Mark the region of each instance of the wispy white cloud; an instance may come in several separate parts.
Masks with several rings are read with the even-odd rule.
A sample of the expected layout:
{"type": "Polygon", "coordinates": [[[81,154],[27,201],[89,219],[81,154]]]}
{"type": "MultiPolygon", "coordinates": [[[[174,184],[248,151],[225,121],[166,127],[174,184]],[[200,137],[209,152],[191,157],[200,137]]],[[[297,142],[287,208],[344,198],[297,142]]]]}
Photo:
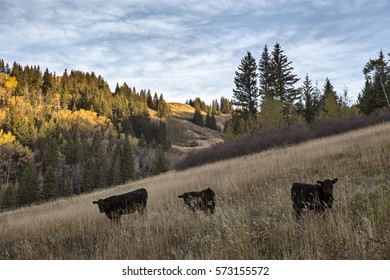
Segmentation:
{"type": "Polygon", "coordinates": [[[356,95],[360,90],[363,80],[361,70],[368,59],[376,56],[380,49],[390,46],[388,30],[389,22],[389,2],[385,0],[336,1],[332,0],[311,1],[305,0],[288,0],[200,1],[195,0],[123,1],[110,2],[98,0],[76,1],[71,0],[47,1],[24,1],[0,2],[0,8],[3,12],[0,18],[0,57],[10,62],[17,61],[22,64],[38,64],[60,74],[66,68],[93,71],[107,79],[112,88],[118,83],[125,82],[138,88],[148,88],[164,95],[169,100],[181,101],[198,96],[210,101],[222,95],[231,98],[234,74],[245,52],[250,50],[257,59],[266,43],[271,50],[275,42],[281,43],[287,56],[293,61],[296,73],[303,78],[307,71],[312,79],[320,82],[329,76],[339,93],[344,85],[349,87],[352,94],[356,95]]]}

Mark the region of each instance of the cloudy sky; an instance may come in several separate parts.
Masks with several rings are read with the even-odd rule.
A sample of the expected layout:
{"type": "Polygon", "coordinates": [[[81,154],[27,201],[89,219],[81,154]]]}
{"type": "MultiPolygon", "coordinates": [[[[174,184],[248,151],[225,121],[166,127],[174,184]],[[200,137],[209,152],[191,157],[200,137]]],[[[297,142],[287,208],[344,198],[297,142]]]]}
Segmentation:
{"type": "Polygon", "coordinates": [[[381,48],[386,53],[390,53],[390,0],[350,0],[346,1],[330,0],[224,0],[203,1],[199,0],[114,1],[102,0],[0,0],[0,57],[11,65],[15,61],[23,65],[38,65],[62,76],[64,69],[72,70],[93,71],[107,80],[113,91],[116,84],[125,82],[132,87],[149,89],[153,92],[162,93],[166,100],[182,102],[190,98],[200,97],[209,102],[222,96],[231,98],[234,85],[234,74],[247,51],[251,51],[253,56],[259,61],[265,43],[271,51],[276,42],[280,43],[289,60],[293,61],[294,73],[303,79],[307,72],[312,81],[322,87],[327,76],[340,95],[344,87],[348,87],[350,95],[354,100],[364,85],[363,67],[370,58],[376,58],[381,48]]]}

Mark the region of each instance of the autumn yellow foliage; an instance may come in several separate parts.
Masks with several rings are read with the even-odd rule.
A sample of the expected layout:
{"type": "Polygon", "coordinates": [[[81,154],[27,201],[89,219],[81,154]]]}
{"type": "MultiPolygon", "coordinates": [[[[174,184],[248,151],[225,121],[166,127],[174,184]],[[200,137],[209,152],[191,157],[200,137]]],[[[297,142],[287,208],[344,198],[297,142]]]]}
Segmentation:
{"type": "Polygon", "coordinates": [[[110,120],[103,116],[98,116],[97,113],[89,110],[80,109],[80,110],[72,112],[72,111],[66,109],[57,111],[53,116],[61,126],[67,128],[76,127],[82,130],[89,130],[92,128],[98,128],[96,127],[105,128],[110,125],[110,120]]]}
{"type": "Polygon", "coordinates": [[[6,99],[10,97],[12,92],[13,91],[14,91],[17,86],[17,81],[15,77],[12,77],[3,73],[0,73],[0,99],[6,99]]]}
{"type": "Polygon", "coordinates": [[[6,117],[6,111],[4,109],[0,108],[0,126],[2,124],[6,117]]]}
{"type": "Polygon", "coordinates": [[[10,90],[14,90],[17,86],[18,83],[15,77],[7,76],[6,79],[5,83],[5,87],[10,90]]]}
{"type": "Polygon", "coordinates": [[[7,144],[11,144],[15,142],[16,140],[15,136],[10,132],[6,133],[5,134],[1,128],[0,131],[0,145],[7,144]]]}

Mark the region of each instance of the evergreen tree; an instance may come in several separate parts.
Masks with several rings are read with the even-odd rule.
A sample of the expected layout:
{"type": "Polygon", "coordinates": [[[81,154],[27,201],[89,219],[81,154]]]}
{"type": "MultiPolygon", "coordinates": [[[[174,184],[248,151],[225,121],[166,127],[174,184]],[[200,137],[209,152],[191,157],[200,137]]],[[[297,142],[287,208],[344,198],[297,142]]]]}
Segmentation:
{"type": "Polygon", "coordinates": [[[16,207],[17,203],[16,202],[17,198],[16,197],[16,193],[15,189],[17,189],[13,186],[5,186],[5,189],[3,193],[2,199],[2,203],[0,204],[2,209],[11,209],[15,207],[16,207]]]}
{"type": "Polygon", "coordinates": [[[162,149],[157,149],[156,152],[154,166],[153,165],[152,171],[153,175],[155,175],[169,171],[168,170],[168,162],[162,149]]]}
{"type": "Polygon", "coordinates": [[[257,86],[257,67],[256,62],[254,58],[250,52],[247,52],[247,55],[241,60],[241,64],[238,68],[239,71],[236,71],[234,80],[236,87],[233,91],[233,104],[239,106],[253,114],[257,113],[259,93],[257,86]]]}
{"type": "Polygon", "coordinates": [[[52,74],[48,72],[50,71],[48,69],[47,67],[43,75],[42,92],[43,95],[46,96],[47,96],[49,92],[53,87],[54,83],[54,79],[52,74]]]}
{"type": "Polygon", "coordinates": [[[278,99],[282,101],[285,111],[289,104],[293,104],[299,97],[299,90],[295,89],[294,86],[299,80],[296,75],[292,74],[292,70],[294,69],[291,65],[293,61],[288,61],[287,56],[283,54],[283,51],[279,43],[275,43],[274,49],[272,53],[271,72],[272,74],[270,78],[271,82],[269,88],[272,92],[273,97],[278,99]]]}
{"type": "Polygon", "coordinates": [[[233,110],[232,106],[230,102],[227,98],[221,97],[220,104],[220,109],[221,113],[226,114],[230,114],[233,110]]]}
{"type": "Polygon", "coordinates": [[[0,71],[1,73],[5,73],[5,64],[3,59],[0,59],[0,71]]]}
{"type": "Polygon", "coordinates": [[[207,113],[205,121],[205,126],[211,129],[218,130],[218,128],[215,116],[214,114],[207,113]]]}
{"type": "Polygon", "coordinates": [[[215,115],[218,114],[220,114],[220,107],[217,100],[216,99],[212,101],[211,109],[211,113],[215,115]]]}
{"type": "Polygon", "coordinates": [[[323,93],[323,95],[320,104],[321,118],[330,118],[339,117],[341,112],[341,107],[338,96],[333,86],[328,78],[326,78],[326,80],[324,84],[323,93]]]}
{"type": "Polygon", "coordinates": [[[15,89],[15,95],[18,96],[23,96],[26,83],[25,78],[24,72],[22,66],[14,62],[12,67],[11,74],[14,78],[15,77],[18,82],[17,86],[15,89]]]}
{"type": "Polygon", "coordinates": [[[130,180],[135,178],[135,174],[134,161],[132,148],[131,143],[128,137],[126,137],[125,141],[124,141],[120,156],[120,174],[122,183],[124,183],[130,180]]]}
{"type": "Polygon", "coordinates": [[[109,182],[109,185],[116,186],[114,185],[119,185],[122,183],[121,174],[121,166],[120,147],[118,146],[114,149],[113,154],[113,163],[111,167],[109,182]]]}
{"type": "Polygon", "coordinates": [[[157,113],[157,117],[161,119],[162,118],[166,118],[171,116],[171,111],[168,105],[165,101],[161,93],[158,103],[157,113]]]}
{"type": "Polygon", "coordinates": [[[166,150],[170,148],[170,143],[167,135],[167,131],[165,123],[166,122],[160,121],[158,125],[157,126],[157,132],[155,137],[156,141],[160,147],[164,150],[166,150]]]}
{"type": "Polygon", "coordinates": [[[260,95],[264,98],[268,96],[272,96],[271,88],[272,78],[271,57],[268,51],[267,45],[265,45],[265,46],[262,53],[261,59],[259,62],[259,91],[260,95]]]}
{"type": "Polygon", "coordinates": [[[153,105],[153,102],[150,90],[148,90],[147,97],[147,104],[148,108],[152,109],[153,105]]]}
{"type": "MultiPolygon", "coordinates": [[[[11,132],[22,145],[31,146],[33,142],[36,133],[36,129],[34,125],[34,120],[31,114],[26,115],[21,114],[17,107],[9,107],[9,112],[6,116],[6,121],[4,125],[7,131],[11,131],[11,132]]],[[[21,101],[19,106],[25,105],[25,101],[21,101]]]]}
{"type": "Polygon", "coordinates": [[[99,188],[106,187],[108,182],[108,168],[106,160],[107,157],[103,140],[103,136],[100,132],[96,132],[94,136],[91,148],[91,155],[89,159],[91,160],[92,172],[93,177],[92,184],[92,188],[99,188]]]}
{"type": "Polygon", "coordinates": [[[305,120],[308,124],[312,123],[315,119],[318,111],[318,104],[319,102],[316,95],[310,79],[309,78],[308,74],[306,74],[305,80],[304,80],[302,88],[301,86],[302,98],[302,102],[300,105],[300,111],[305,120]]]}
{"type": "Polygon", "coordinates": [[[48,167],[50,167],[54,168],[58,166],[60,158],[60,154],[58,142],[53,138],[50,138],[46,139],[41,139],[42,145],[41,151],[42,153],[42,167],[44,173],[48,167]]]}
{"type": "Polygon", "coordinates": [[[219,127],[218,129],[216,118],[214,114],[211,114],[210,127],[211,128],[215,130],[218,130],[219,132],[219,127]]]}
{"type": "Polygon", "coordinates": [[[204,126],[204,122],[203,117],[200,110],[199,109],[195,109],[195,112],[193,118],[193,123],[195,123],[195,124],[200,126],[204,126]]]}
{"type": "Polygon", "coordinates": [[[97,166],[95,158],[90,158],[85,161],[85,167],[83,177],[83,182],[81,187],[81,192],[88,192],[94,189],[95,187],[95,182],[96,168],[97,166]]]}
{"type": "Polygon", "coordinates": [[[158,108],[159,103],[159,99],[157,93],[155,93],[152,101],[152,107],[150,107],[154,110],[157,110],[158,108]]]}
{"type": "Polygon", "coordinates": [[[196,110],[202,111],[201,110],[201,102],[200,98],[196,98],[193,102],[193,106],[195,109],[196,110]]]}
{"type": "Polygon", "coordinates": [[[386,60],[382,51],[381,50],[377,59],[371,59],[366,64],[363,70],[363,74],[365,75],[365,85],[362,91],[358,97],[358,104],[359,108],[363,113],[367,114],[373,112],[376,108],[390,107],[388,103],[388,99],[390,98],[390,66],[386,60]]]}
{"type": "Polygon", "coordinates": [[[24,205],[28,205],[35,202],[39,200],[39,188],[40,184],[39,179],[39,175],[33,162],[29,162],[24,168],[20,177],[20,183],[17,194],[17,204],[20,206],[24,205]]]}
{"type": "Polygon", "coordinates": [[[266,96],[261,105],[261,111],[259,115],[259,119],[260,125],[262,128],[273,127],[282,127],[286,125],[286,122],[283,111],[283,102],[280,100],[275,99],[271,96],[266,96]]]}
{"type": "Polygon", "coordinates": [[[57,176],[53,167],[49,166],[43,175],[42,189],[41,194],[42,199],[45,200],[51,199],[57,197],[59,193],[58,192],[57,176]]]}

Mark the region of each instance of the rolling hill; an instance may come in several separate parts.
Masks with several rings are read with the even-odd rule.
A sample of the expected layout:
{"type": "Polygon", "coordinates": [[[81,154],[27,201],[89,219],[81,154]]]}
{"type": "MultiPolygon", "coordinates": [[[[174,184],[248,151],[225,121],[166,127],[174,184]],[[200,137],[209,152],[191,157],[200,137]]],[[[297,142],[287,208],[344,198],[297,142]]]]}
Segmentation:
{"type": "Polygon", "coordinates": [[[390,158],[390,122],[334,136],[310,141],[297,145],[274,149],[251,155],[201,166],[183,171],[175,171],[116,187],[67,199],[56,200],[45,204],[23,208],[0,214],[0,259],[390,259],[390,158]],[[296,222],[291,206],[290,189],[292,183],[297,181],[313,183],[321,179],[339,177],[334,190],[335,203],[333,209],[321,215],[306,212],[302,221],[296,222]],[[146,216],[135,214],[124,216],[120,225],[112,224],[91,202],[96,199],[140,188],[145,187],[149,193],[148,207],[146,216]],[[194,216],[177,196],[186,191],[203,189],[209,185],[217,195],[216,215],[209,216],[199,213],[194,216]]]}
{"type": "MultiPolygon", "coordinates": [[[[172,117],[166,120],[169,138],[174,151],[181,153],[185,153],[192,151],[209,147],[213,145],[224,141],[223,136],[221,132],[206,127],[202,127],[194,124],[192,121],[195,109],[191,106],[186,104],[175,102],[167,102],[172,112],[172,117]]],[[[226,120],[230,118],[230,115],[221,115],[216,117],[217,125],[221,131],[223,130],[226,120]]],[[[151,118],[156,118],[156,112],[150,109],[149,110],[151,118]]],[[[206,113],[202,112],[205,118],[206,113]]]]}

